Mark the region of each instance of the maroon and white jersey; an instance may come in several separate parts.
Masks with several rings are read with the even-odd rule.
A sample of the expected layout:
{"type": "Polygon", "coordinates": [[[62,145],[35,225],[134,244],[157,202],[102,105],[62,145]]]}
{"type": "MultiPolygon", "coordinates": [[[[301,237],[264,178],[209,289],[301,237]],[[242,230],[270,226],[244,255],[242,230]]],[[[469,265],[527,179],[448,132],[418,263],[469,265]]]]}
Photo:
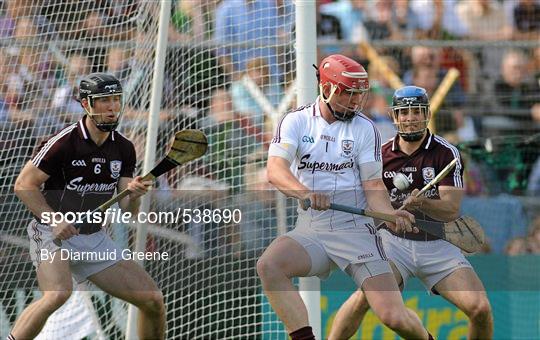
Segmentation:
{"type": "Polygon", "coordinates": [[[135,170],[136,156],[133,144],[121,134],[115,131],[111,132],[108,138],[101,146],[97,146],[91,138],[85,123],[86,115],[80,121],[63,129],[55,135],[41,143],[31,160],[35,166],[50,176],[44,184],[42,191],[47,202],[55,212],[81,212],[92,210],[112,197],[117,188],[118,182],[121,177],[132,177],[135,170]]]}
{"type": "MultiPolygon", "coordinates": [[[[419,149],[410,155],[406,154],[400,150],[398,140],[400,135],[397,135],[382,146],[383,168],[383,180],[389,192],[392,205],[396,208],[400,207],[405,200],[415,188],[420,190],[427,184],[450,163],[453,159],[459,158],[453,170],[436,185],[424,194],[428,198],[436,199],[440,198],[438,190],[439,186],[451,186],[459,188],[463,188],[463,169],[461,157],[457,148],[441,137],[436,135],[431,134],[428,129],[427,135],[419,149]],[[394,187],[393,180],[394,175],[399,172],[405,174],[409,180],[410,185],[408,189],[403,192],[394,187]]],[[[399,235],[409,239],[418,240],[433,240],[438,238],[421,231],[418,234],[410,233],[399,235]]],[[[422,219],[433,220],[428,216],[420,212],[416,211],[415,216],[422,219]]]]}

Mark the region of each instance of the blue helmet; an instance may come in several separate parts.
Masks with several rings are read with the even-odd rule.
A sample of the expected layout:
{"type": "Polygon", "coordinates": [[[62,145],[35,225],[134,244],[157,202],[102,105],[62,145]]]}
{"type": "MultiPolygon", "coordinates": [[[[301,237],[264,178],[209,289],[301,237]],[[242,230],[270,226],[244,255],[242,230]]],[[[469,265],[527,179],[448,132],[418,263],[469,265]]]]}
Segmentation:
{"type": "Polygon", "coordinates": [[[391,115],[400,136],[402,138],[406,141],[417,141],[422,139],[427,128],[430,116],[429,107],[429,99],[426,90],[420,87],[414,86],[405,86],[395,91],[392,100],[391,115]],[[420,119],[415,119],[414,115],[421,115],[420,119]],[[404,119],[399,116],[408,116],[404,119]]]}

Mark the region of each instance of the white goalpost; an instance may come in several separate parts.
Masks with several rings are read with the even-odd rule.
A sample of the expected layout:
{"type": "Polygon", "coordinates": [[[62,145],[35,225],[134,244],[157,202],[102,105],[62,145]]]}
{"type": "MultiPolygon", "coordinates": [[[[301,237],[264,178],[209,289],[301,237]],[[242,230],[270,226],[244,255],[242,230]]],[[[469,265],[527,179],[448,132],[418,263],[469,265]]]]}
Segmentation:
{"type": "MultiPolygon", "coordinates": [[[[156,52],[151,90],[150,105],[150,109],[148,115],[148,125],[146,139],[143,167],[143,173],[149,173],[155,165],[156,159],[157,138],[159,122],[159,118],[163,88],[165,63],[168,34],[168,24],[170,19],[171,5],[170,1],[160,1],[160,5],[158,29],[158,34],[156,42],[156,52]]],[[[135,339],[137,336],[137,309],[131,304],[128,309],[128,318],[126,328],[126,339],[135,339]]],[[[137,230],[135,238],[135,252],[141,252],[145,250],[148,232],[146,224],[137,223],[137,230]]],[[[140,211],[144,212],[148,212],[150,208],[150,196],[142,196],[140,211]]]]}
{"type": "MultiPolygon", "coordinates": [[[[296,5],[296,21],[297,25],[296,30],[296,48],[298,84],[297,93],[297,105],[303,105],[314,101],[317,95],[317,81],[314,70],[312,65],[317,65],[317,41],[316,30],[312,25],[316,20],[315,2],[311,1],[298,1],[296,5]]],[[[300,278],[299,283],[299,289],[307,309],[308,313],[309,321],[316,339],[321,339],[322,332],[320,298],[321,300],[320,287],[320,280],[316,277],[300,278]]]]}

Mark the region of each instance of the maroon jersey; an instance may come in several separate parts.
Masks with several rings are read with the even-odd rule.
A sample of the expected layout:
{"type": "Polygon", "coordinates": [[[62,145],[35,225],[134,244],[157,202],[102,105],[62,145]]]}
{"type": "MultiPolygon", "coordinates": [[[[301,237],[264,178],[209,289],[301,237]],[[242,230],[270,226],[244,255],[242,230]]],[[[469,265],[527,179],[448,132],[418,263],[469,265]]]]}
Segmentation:
{"type": "Polygon", "coordinates": [[[116,190],[120,177],[133,177],[136,161],[136,156],[133,144],[121,134],[115,131],[111,132],[108,138],[101,146],[97,146],[90,136],[85,123],[87,115],[76,123],[65,128],[55,135],[41,143],[31,160],[35,166],[50,176],[44,184],[42,191],[47,202],[55,212],[84,212],[95,208],[112,197],[116,190]]]}
{"type": "MultiPolygon", "coordinates": [[[[419,149],[410,155],[400,151],[398,142],[399,134],[382,146],[383,168],[383,181],[388,190],[392,204],[396,208],[400,207],[405,200],[415,188],[420,190],[427,184],[450,163],[453,159],[458,158],[455,168],[436,185],[424,194],[427,198],[440,199],[438,186],[451,186],[463,188],[463,168],[461,158],[458,149],[443,138],[439,136],[431,134],[428,129],[427,135],[419,149]],[[409,180],[410,184],[409,188],[403,192],[394,187],[392,180],[397,171],[405,174],[409,180]]],[[[417,234],[409,233],[398,235],[409,239],[418,240],[433,240],[438,238],[421,231],[417,234]]],[[[434,220],[421,212],[415,211],[415,217],[428,220],[434,220]]]]}

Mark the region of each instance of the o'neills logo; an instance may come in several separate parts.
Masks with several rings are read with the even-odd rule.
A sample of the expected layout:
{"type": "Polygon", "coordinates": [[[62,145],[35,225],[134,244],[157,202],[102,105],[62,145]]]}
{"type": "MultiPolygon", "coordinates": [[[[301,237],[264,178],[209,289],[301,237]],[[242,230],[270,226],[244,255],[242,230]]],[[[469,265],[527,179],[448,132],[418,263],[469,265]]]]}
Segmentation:
{"type": "Polygon", "coordinates": [[[341,163],[317,162],[319,161],[309,162],[305,162],[310,158],[311,154],[306,154],[301,158],[300,163],[298,167],[299,170],[306,169],[311,169],[312,174],[316,171],[322,171],[333,172],[342,170],[348,168],[354,168],[354,160],[351,160],[341,163]]]}
{"type": "Polygon", "coordinates": [[[70,190],[76,191],[81,193],[90,192],[103,192],[114,191],[117,185],[117,182],[109,183],[97,183],[83,184],[79,184],[83,179],[83,177],[77,177],[70,181],[66,188],[70,190]]]}

